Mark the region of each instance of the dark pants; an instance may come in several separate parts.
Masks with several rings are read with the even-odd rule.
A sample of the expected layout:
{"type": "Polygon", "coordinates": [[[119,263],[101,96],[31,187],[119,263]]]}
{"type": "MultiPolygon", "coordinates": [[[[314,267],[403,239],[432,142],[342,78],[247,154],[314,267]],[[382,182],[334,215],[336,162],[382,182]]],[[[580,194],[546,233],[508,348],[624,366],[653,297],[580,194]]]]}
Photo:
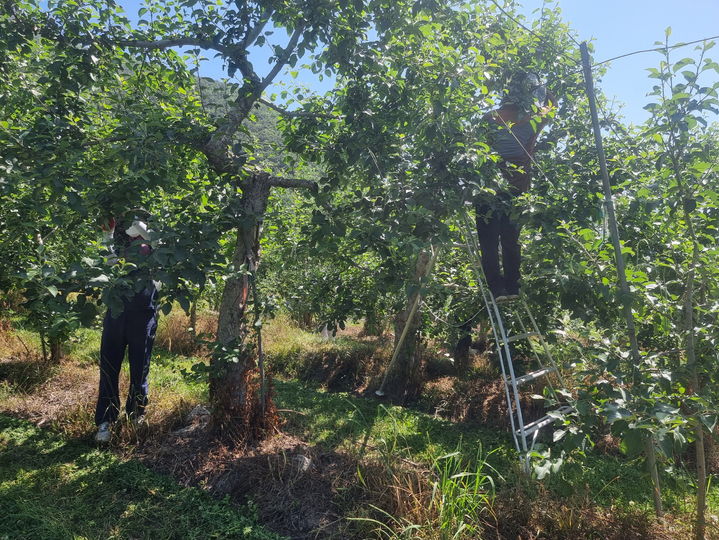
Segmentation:
{"type": "Polygon", "coordinates": [[[482,266],[490,289],[495,297],[504,294],[517,294],[519,290],[521,255],[519,240],[521,225],[517,222],[516,209],[513,213],[512,202],[515,197],[529,190],[531,183],[531,157],[524,159],[506,160],[499,162],[499,170],[509,185],[509,192],[500,193],[490,204],[481,200],[475,202],[477,228],[482,256],[482,266]],[[500,242],[502,247],[502,267],[504,272],[500,271],[499,252],[500,242]]]}
{"type": "Polygon", "coordinates": [[[148,377],[151,354],[157,326],[156,313],[154,309],[134,310],[125,309],[117,318],[112,318],[109,309],[104,319],[100,355],[100,377],[99,394],[95,417],[96,424],[116,421],[120,408],[118,379],[122,362],[127,348],[130,368],[130,388],[126,404],[127,415],[139,417],[143,414],[148,401],[148,377]]]}
{"type": "Polygon", "coordinates": [[[495,297],[505,293],[510,294],[518,293],[519,288],[521,253],[519,239],[521,225],[514,221],[511,210],[511,197],[507,195],[498,197],[493,205],[480,202],[475,203],[477,228],[482,256],[482,267],[490,289],[495,297]],[[502,247],[502,267],[504,272],[500,271],[499,250],[500,242],[502,247]]]}

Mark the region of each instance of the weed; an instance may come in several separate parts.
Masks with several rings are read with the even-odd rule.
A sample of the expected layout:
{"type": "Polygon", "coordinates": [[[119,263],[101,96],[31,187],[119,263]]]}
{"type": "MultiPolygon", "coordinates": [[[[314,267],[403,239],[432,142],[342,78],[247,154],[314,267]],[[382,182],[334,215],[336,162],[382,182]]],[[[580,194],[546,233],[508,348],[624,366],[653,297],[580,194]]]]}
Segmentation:
{"type": "Polygon", "coordinates": [[[447,539],[476,538],[481,535],[486,517],[495,517],[492,508],[495,486],[491,473],[497,474],[495,469],[489,465],[480,445],[472,461],[463,456],[461,439],[454,452],[433,457],[429,468],[404,456],[413,456],[410,450],[405,444],[404,437],[390,410],[385,409],[395,428],[386,437],[381,438],[375,448],[377,457],[364,463],[358,470],[358,477],[369,503],[370,514],[355,516],[349,519],[369,528],[377,536],[387,538],[430,538],[447,539]]]}
{"type": "Polygon", "coordinates": [[[0,509],[0,530],[10,538],[38,539],[85,538],[240,538],[267,540],[278,538],[259,526],[251,509],[234,507],[225,502],[216,500],[196,489],[182,487],[133,461],[124,461],[107,452],[102,452],[76,441],[70,441],[21,421],[0,415],[0,509]]]}

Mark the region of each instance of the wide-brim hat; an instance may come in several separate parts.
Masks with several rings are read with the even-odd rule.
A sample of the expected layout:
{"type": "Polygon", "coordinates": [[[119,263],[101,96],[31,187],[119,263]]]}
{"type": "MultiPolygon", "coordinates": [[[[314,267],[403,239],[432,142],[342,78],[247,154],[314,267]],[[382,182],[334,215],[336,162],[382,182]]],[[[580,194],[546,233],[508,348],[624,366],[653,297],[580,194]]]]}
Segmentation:
{"type": "Polygon", "coordinates": [[[150,234],[146,223],[142,221],[138,220],[134,220],[131,225],[131,226],[126,229],[126,234],[132,238],[137,237],[141,237],[145,240],[150,241],[150,234]]]}

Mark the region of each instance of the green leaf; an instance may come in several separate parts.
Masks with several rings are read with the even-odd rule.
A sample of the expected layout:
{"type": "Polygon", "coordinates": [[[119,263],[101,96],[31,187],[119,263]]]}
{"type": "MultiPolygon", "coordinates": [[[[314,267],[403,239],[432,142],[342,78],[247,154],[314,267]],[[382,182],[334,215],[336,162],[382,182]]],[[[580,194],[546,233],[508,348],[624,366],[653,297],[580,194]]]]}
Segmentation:
{"type": "Polygon", "coordinates": [[[632,457],[641,454],[644,449],[644,441],[647,433],[643,430],[633,429],[629,429],[622,434],[622,436],[620,448],[625,454],[632,457]]]}

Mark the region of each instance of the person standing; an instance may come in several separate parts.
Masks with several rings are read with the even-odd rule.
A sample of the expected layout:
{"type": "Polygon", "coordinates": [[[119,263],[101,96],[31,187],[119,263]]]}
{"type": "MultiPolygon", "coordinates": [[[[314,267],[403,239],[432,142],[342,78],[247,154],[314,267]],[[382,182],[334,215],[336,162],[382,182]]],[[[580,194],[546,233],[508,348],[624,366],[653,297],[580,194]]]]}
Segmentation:
{"type": "MultiPolygon", "coordinates": [[[[108,308],[104,319],[100,351],[100,378],[98,398],[95,415],[95,422],[98,429],[94,440],[104,444],[111,439],[111,425],[117,420],[120,410],[119,375],[123,359],[127,350],[130,372],[130,386],[125,407],[128,417],[137,422],[143,422],[149,391],[148,378],[151,354],[157,327],[157,286],[142,269],[135,269],[127,276],[132,284],[131,290],[122,292],[122,309],[108,308]]],[[[114,242],[113,253],[135,263],[148,256],[152,250],[149,243],[150,237],[147,225],[137,218],[129,226],[122,224],[116,226],[115,218],[111,218],[102,225],[104,240],[114,242]]]]}
{"type": "Polygon", "coordinates": [[[509,187],[501,190],[490,200],[480,196],[475,202],[476,222],[482,257],[482,266],[489,288],[496,302],[516,299],[519,294],[521,251],[519,241],[520,228],[512,202],[516,197],[529,190],[531,183],[531,170],[536,143],[541,130],[550,122],[557,101],[539,82],[535,75],[521,75],[518,84],[513,85],[497,109],[486,114],[484,118],[490,125],[490,144],[494,152],[499,155],[498,168],[509,187]],[[502,248],[502,270],[500,270],[499,249],[500,243],[502,248]]]}

